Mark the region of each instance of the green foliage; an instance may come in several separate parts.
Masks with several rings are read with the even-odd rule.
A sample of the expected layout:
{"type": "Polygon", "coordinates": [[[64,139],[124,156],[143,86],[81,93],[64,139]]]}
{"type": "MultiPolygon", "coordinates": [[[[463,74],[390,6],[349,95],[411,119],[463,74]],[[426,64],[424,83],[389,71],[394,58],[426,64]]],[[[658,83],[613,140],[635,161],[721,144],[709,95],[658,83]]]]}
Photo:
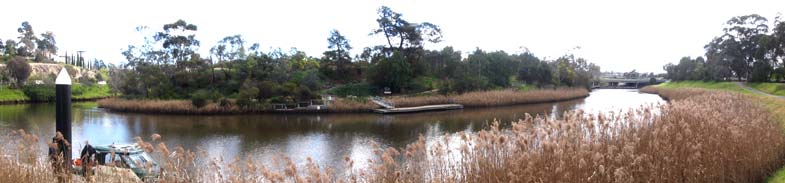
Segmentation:
{"type": "MultiPolygon", "coordinates": [[[[405,20],[402,15],[384,6],[378,10],[378,28],[371,33],[384,36],[388,44],[364,48],[362,53],[354,58],[350,56],[351,47],[348,39],[336,30],[331,31],[327,40],[328,50],[318,59],[295,49],[285,52],[277,48],[270,52],[260,52],[260,44],[252,44],[247,51],[241,35],[228,36],[211,47],[209,58],[197,54],[195,50],[201,44],[196,38],[197,27],[182,20],[166,25],[152,36],[145,38],[143,45],[131,45],[121,53],[127,58],[127,64],[109,69],[107,77],[113,90],[121,92],[124,97],[156,99],[193,99],[195,94],[207,89],[206,100],[216,100],[226,95],[237,100],[237,105],[252,106],[266,102],[293,102],[314,99],[324,92],[340,96],[372,96],[380,89],[389,87],[396,95],[437,89],[444,93],[458,93],[495,88],[514,87],[512,80],[517,80],[536,86],[553,85],[585,86],[598,68],[582,59],[569,56],[557,61],[541,61],[531,53],[511,54],[502,51],[486,52],[479,49],[464,59],[461,52],[449,47],[439,50],[424,50],[424,42],[439,42],[442,37],[440,27],[427,22],[415,23],[405,20]]],[[[139,32],[145,31],[145,27],[140,27],[139,32]]]]}
{"type": "Polygon", "coordinates": [[[751,87],[758,90],[762,91],[766,93],[772,94],[774,95],[785,96],[785,84],[781,83],[747,83],[747,86],[751,87]]]}
{"type": "Polygon", "coordinates": [[[537,87],[532,85],[527,84],[523,84],[517,87],[518,91],[528,91],[537,89],[537,87]]]}
{"type": "Polygon", "coordinates": [[[400,92],[404,91],[412,79],[413,72],[410,64],[406,61],[404,56],[400,52],[396,52],[390,57],[381,59],[369,72],[370,76],[369,80],[378,88],[388,87],[394,92],[400,92]]]}
{"type": "Polygon", "coordinates": [[[709,89],[722,90],[740,92],[744,93],[748,93],[750,92],[742,88],[738,85],[734,83],[730,82],[726,82],[704,81],[681,81],[677,82],[668,82],[657,85],[658,87],[671,88],[698,88],[709,89]]]}
{"type": "Polygon", "coordinates": [[[373,91],[375,90],[372,86],[366,83],[355,83],[353,84],[347,84],[333,88],[327,91],[328,94],[344,97],[350,96],[365,97],[373,95],[373,91]]]}
{"type": "Polygon", "coordinates": [[[110,91],[110,87],[106,85],[99,85],[93,84],[89,85],[73,84],[71,90],[72,88],[72,93],[73,99],[90,99],[105,98],[111,96],[110,91]]]}
{"type": "Polygon", "coordinates": [[[437,88],[437,84],[434,78],[430,77],[422,76],[415,78],[409,87],[415,92],[418,92],[431,90],[437,88]]]}
{"type": "Polygon", "coordinates": [[[771,81],[771,75],[773,70],[771,65],[770,64],[759,61],[760,62],[756,62],[753,64],[753,68],[751,74],[751,78],[748,80],[751,82],[766,82],[771,81]]]}
{"type": "Polygon", "coordinates": [[[5,86],[0,86],[0,102],[15,101],[26,101],[30,99],[27,96],[22,90],[9,88],[5,86]]]}
{"type": "Polygon", "coordinates": [[[23,87],[23,91],[25,95],[30,99],[28,100],[35,102],[39,102],[54,101],[56,95],[55,86],[53,85],[27,85],[23,87]]]}
{"type": "Polygon", "coordinates": [[[211,92],[207,90],[201,89],[203,90],[198,90],[191,95],[191,99],[192,105],[193,105],[197,108],[200,108],[206,105],[209,98],[210,98],[211,92]]]}
{"type": "Polygon", "coordinates": [[[520,67],[518,70],[517,79],[526,83],[533,84],[541,87],[552,82],[552,78],[553,74],[550,66],[545,62],[540,61],[539,59],[532,54],[528,52],[517,56],[520,60],[520,67]]]}
{"type": "Polygon", "coordinates": [[[469,74],[461,74],[454,78],[449,79],[445,81],[440,90],[440,93],[445,94],[450,94],[457,93],[459,94],[472,91],[483,90],[489,89],[491,86],[486,77],[469,74]]]}
{"type": "Polygon", "coordinates": [[[756,14],[732,17],[726,24],[723,35],[716,37],[704,47],[706,51],[706,61],[701,56],[694,60],[687,57],[682,58],[677,65],[669,64],[663,67],[668,73],[667,77],[675,81],[690,80],[722,81],[734,78],[740,80],[747,80],[753,82],[768,82],[773,78],[778,80],[782,79],[785,72],[777,69],[782,67],[781,61],[785,56],[785,22],[781,22],[778,17],[775,22],[773,31],[769,34],[768,19],[756,14]]]}

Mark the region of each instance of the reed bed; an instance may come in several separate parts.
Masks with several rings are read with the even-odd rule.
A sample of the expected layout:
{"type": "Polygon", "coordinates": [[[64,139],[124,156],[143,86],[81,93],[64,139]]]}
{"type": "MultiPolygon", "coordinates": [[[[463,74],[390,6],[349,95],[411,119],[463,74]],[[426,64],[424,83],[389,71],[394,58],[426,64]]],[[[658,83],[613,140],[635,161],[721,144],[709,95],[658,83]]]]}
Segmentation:
{"type": "MultiPolygon", "coordinates": [[[[412,97],[406,96],[388,97],[387,100],[393,103],[397,107],[410,107],[427,105],[446,104],[460,104],[466,107],[484,107],[542,103],[562,101],[586,97],[589,95],[589,91],[582,88],[561,88],[552,90],[548,89],[524,91],[519,91],[512,89],[472,92],[456,95],[444,95],[416,96],[412,97]]],[[[331,111],[338,112],[353,112],[370,111],[379,107],[368,101],[349,100],[343,99],[332,103],[330,107],[331,111]]]]}
{"type": "MultiPolygon", "coordinates": [[[[308,159],[302,167],[285,156],[262,161],[239,158],[234,162],[224,162],[221,158],[211,159],[201,150],[191,151],[179,146],[172,151],[154,135],[149,143],[138,138],[136,142],[159,158],[164,176],[152,181],[169,182],[761,182],[785,162],[785,134],[767,111],[744,95],[712,91],[670,90],[669,96],[690,96],[657,106],[645,106],[622,113],[586,114],[581,111],[567,112],[562,119],[550,119],[527,115],[506,129],[500,129],[496,121],[490,128],[474,133],[451,134],[430,142],[423,137],[403,148],[375,148],[373,158],[361,160],[345,158],[345,167],[341,170],[319,165],[308,159]],[[368,162],[368,168],[353,168],[355,162],[368,162]]],[[[0,161],[0,180],[38,180],[47,181],[52,179],[23,179],[27,177],[49,176],[39,171],[12,171],[19,163],[26,161],[25,154],[11,154],[10,157],[20,156],[12,161],[0,161]]],[[[45,162],[32,166],[48,166],[45,162]]]]}
{"type": "MultiPolygon", "coordinates": [[[[519,91],[511,89],[504,90],[484,91],[472,92],[459,95],[442,95],[407,97],[407,96],[387,98],[398,107],[409,107],[426,105],[445,104],[455,103],[464,105],[464,107],[483,107],[553,102],[581,98],[588,96],[588,90],[577,88],[562,88],[553,90],[545,90],[519,91]]],[[[201,108],[196,108],[187,100],[132,100],[112,98],[97,101],[99,107],[115,111],[128,112],[160,113],[167,114],[230,114],[264,112],[278,112],[271,110],[269,106],[261,105],[250,107],[239,107],[234,102],[230,102],[225,106],[221,106],[215,102],[209,103],[205,106],[201,108]]],[[[329,112],[369,112],[379,107],[368,100],[364,99],[360,99],[339,98],[327,104],[329,112]]]]}

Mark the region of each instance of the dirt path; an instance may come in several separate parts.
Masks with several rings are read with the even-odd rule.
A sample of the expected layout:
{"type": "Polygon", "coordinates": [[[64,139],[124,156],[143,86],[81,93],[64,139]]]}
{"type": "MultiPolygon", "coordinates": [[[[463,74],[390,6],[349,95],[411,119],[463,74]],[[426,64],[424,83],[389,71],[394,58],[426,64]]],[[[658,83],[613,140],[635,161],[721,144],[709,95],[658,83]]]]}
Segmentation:
{"type": "Polygon", "coordinates": [[[765,96],[772,97],[780,99],[785,100],[785,96],[781,96],[769,94],[756,89],[752,88],[748,86],[743,82],[733,82],[735,83],[739,86],[751,92],[765,96]]]}

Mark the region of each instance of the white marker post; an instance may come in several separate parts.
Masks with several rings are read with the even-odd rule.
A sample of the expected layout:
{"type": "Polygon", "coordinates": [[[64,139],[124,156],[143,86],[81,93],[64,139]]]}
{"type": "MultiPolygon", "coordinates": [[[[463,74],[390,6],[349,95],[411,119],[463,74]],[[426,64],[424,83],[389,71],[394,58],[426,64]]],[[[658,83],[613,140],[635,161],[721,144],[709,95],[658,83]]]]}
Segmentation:
{"type": "MultiPolygon", "coordinates": [[[[69,143],[72,143],[71,122],[72,124],[71,107],[71,78],[64,66],[59,73],[55,81],[56,87],[56,132],[60,132],[69,143]]],[[[63,157],[66,163],[66,167],[70,167],[71,159],[71,150],[65,150],[63,157]]]]}

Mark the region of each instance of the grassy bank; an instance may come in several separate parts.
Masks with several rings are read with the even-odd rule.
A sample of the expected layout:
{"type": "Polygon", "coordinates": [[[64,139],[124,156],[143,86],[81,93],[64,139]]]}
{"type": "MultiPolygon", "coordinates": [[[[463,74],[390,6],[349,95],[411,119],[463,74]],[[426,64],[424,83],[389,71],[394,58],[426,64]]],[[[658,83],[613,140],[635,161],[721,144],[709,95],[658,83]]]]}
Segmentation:
{"type": "Polygon", "coordinates": [[[785,83],[747,83],[747,86],[761,91],[770,94],[774,95],[785,96],[785,83]]]}
{"type": "Polygon", "coordinates": [[[107,98],[111,96],[110,87],[107,85],[97,85],[89,86],[77,85],[73,85],[72,88],[73,99],[80,100],[85,100],[98,99],[107,98]]]}
{"type": "MultiPolygon", "coordinates": [[[[504,90],[485,91],[471,92],[458,95],[438,95],[426,96],[404,97],[391,97],[386,99],[391,102],[397,107],[409,107],[427,105],[454,103],[464,105],[464,107],[482,107],[501,106],[523,104],[529,104],[562,101],[586,97],[589,95],[589,91],[585,89],[575,88],[561,88],[563,89],[550,90],[546,89],[538,90],[519,91],[510,89],[504,90]]],[[[338,100],[331,105],[330,110],[338,112],[369,111],[378,107],[371,102],[358,100],[338,100]]]]}
{"type": "Polygon", "coordinates": [[[727,91],[736,92],[746,93],[750,93],[750,92],[740,87],[736,84],[732,82],[715,82],[693,81],[682,81],[678,82],[668,82],[657,85],[657,87],[674,89],[677,88],[692,88],[707,89],[727,91]]]}
{"type": "MultiPolygon", "coordinates": [[[[780,128],[785,129],[785,101],[765,96],[762,96],[745,90],[734,83],[728,82],[708,83],[706,82],[693,81],[689,82],[666,83],[653,87],[648,87],[641,90],[645,92],[659,93],[666,98],[672,97],[677,98],[683,98],[695,95],[702,92],[706,92],[706,90],[700,90],[703,89],[737,92],[741,93],[752,101],[762,106],[771,114],[773,119],[779,123],[780,128]],[[691,94],[681,93],[681,95],[673,94],[672,90],[666,90],[669,89],[678,89],[682,87],[691,88],[692,92],[691,94]],[[688,84],[679,84],[681,83],[690,83],[688,84]]],[[[780,95],[779,88],[782,84],[772,83],[747,83],[748,86],[762,91],[768,93],[776,95],[780,95]]],[[[773,174],[768,180],[768,182],[785,183],[785,167],[782,167],[773,174]]]]}
{"type": "MultiPolygon", "coordinates": [[[[12,88],[5,86],[0,86],[0,103],[14,103],[37,102],[48,102],[54,100],[55,94],[55,90],[54,85],[29,85],[20,89],[12,88]]],[[[90,100],[111,97],[110,87],[106,85],[97,85],[85,86],[78,84],[72,85],[72,99],[77,100],[90,100]]]]}
{"type": "Polygon", "coordinates": [[[29,97],[26,96],[22,90],[16,89],[11,89],[6,86],[0,86],[0,103],[17,103],[24,102],[29,100],[29,97]]]}
{"type": "MultiPolygon", "coordinates": [[[[764,108],[743,95],[708,90],[696,95],[692,91],[674,90],[667,94],[674,98],[668,105],[645,107],[622,114],[604,115],[589,115],[579,111],[566,114],[563,120],[538,118],[526,116],[506,131],[495,125],[476,133],[458,133],[427,144],[424,137],[402,148],[373,149],[374,155],[366,159],[345,158],[346,166],[339,170],[318,164],[309,159],[305,163],[293,161],[284,155],[270,159],[255,160],[236,157],[238,161],[225,164],[218,159],[209,159],[205,153],[180,147],[169,149],[166,144],[153,140],[149,142],[137,141],[163,163],[161,182],[685,182],[761,182],[781,165],[785,154],[785,134],[764,108]],[[368,162],[368,168],[353,168],[355,162],[368,162]],[[677,95],[691,97],[678,99],[677,95]]],[[[52,177],[52,174],[43,174],[30,171],[18,171],[13,168],[0,168],[0,181],[20,181],[53,180],[39,177],[52,177]]],[[[0,167],[15,167],[21,160],[0,161],[0,167]]],[[[43,158],[34,159],[35,166],[49,166],[43,158]]],[[[4,154],[4,157],[15,157],[19,154],[4,154]]],[[[9,153],[25,151],[3,151],[9,153]]]]}
{"type": "MultiPolygon", "coordinates": [[[[398,107],[406,107],[426,105],[454,103],[461,104],[467,107],[484,107],[539,103],[561,101],[585,97],[588,96],[588,90],[584,89],[570,88],[550,90],[533,90],[527,91],[505,90],[474,92],[467,93],[459,95],[441,95],[406,97],[393,97],[387,98],[398,107]]],[[[260,105],[252,107],[239,107],[232,100],[223,106],[213,102],[201,108],[197,108],[191,104],[189,100],[137,100],[115,99],[106,99],[98,101],[98,106],[104,108],[116,111],[152,113],[181,114],[228,114],[262,112],[274,112],[269,105],[260,105]]],[[[327,105],[330,112],[369,112],[379,107],[365,98],[339,98],[327,105]]]]}

